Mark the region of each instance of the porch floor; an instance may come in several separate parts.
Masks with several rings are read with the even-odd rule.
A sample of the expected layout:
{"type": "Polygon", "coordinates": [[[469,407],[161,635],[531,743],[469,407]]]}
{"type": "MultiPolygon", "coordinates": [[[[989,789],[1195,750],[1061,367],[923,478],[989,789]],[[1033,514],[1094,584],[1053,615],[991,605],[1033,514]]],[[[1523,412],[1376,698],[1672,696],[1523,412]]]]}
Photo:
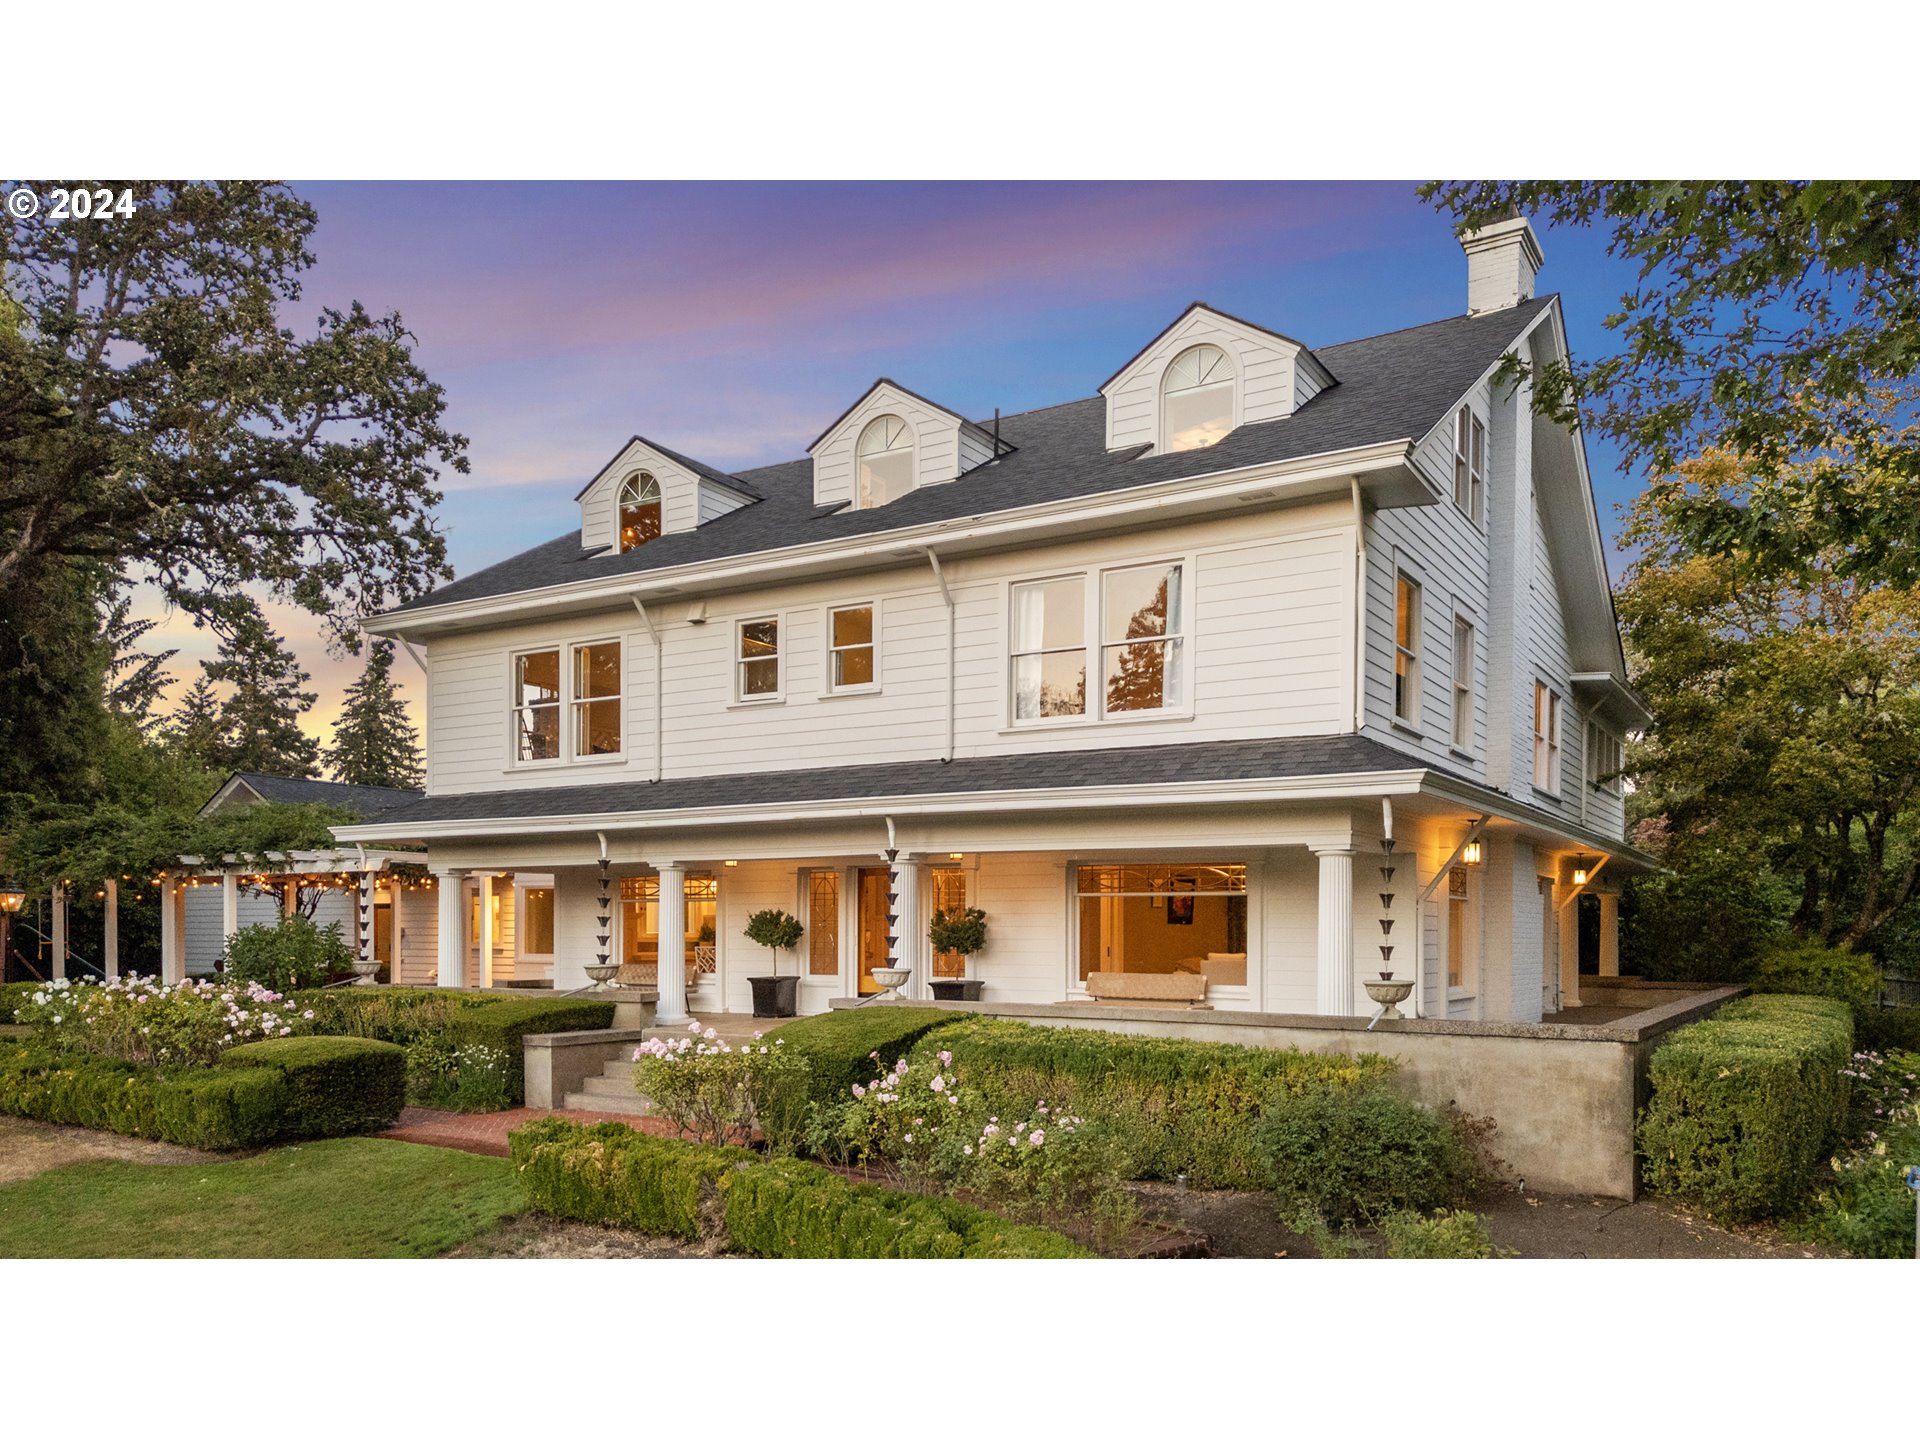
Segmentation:
{"type": "Polygon", "coordinates": [[[1545,1014],[1540,1023],[1576,1026],[1603,1026],[1615,1024],[1645,1013],[1645,1008],[1600,1004],[1586,1004],[1545,1014]]]}

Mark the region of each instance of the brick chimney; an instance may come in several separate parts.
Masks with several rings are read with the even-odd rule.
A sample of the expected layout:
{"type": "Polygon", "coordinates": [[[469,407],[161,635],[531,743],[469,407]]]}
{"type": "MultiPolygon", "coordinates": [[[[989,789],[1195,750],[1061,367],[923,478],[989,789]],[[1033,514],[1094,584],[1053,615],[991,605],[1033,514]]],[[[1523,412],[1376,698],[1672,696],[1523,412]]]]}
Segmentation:
{"type": "Polygon", "coordinates": [[[1518,215],[1463,234],[1459,239],[1468,259],[1469,297],[1468,314],[1479,314],[1512,307],[1534,297],[1536,275],[1543,263],[1543,253],[1527,218],[1518,215]]]}

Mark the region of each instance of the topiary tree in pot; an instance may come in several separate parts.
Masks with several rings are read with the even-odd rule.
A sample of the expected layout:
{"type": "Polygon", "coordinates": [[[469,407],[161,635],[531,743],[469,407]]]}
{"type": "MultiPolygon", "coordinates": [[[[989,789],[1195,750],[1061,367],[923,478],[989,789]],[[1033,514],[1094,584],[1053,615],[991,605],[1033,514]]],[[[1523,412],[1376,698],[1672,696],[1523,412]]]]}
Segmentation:
{"type": "MultiPolygon", "coordinates": [[[[968,958],[984,949],[987,938],[987,915],[977,907],[962,907],[951,910],[936,909],[928,927],[928,938],[935,955],[949,951],[968,958]]],[[[936,998],[979,1000],[981,981],[961,979],[937,979],[930,982],[936,998]]]]}
{"type": "Polygon", "coordinates": [[[796,1015],[798,975],[782,976],[779,972],[781,951],[795,949],[804,933],[804,927],[796,917],[780,909],[769,907],[750,916],[744,932],[746,938],[773,951],[774,974],[748,978],[754,999],[753,1013],[759,1017],[782,1017],[796,1015]]]}

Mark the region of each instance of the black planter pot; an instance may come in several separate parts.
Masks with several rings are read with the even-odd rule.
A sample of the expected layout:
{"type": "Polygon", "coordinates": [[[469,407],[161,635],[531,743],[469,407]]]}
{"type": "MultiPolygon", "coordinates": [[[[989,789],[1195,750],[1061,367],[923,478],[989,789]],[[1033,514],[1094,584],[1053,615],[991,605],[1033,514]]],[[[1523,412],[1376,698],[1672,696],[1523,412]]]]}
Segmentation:
{"type": "Polygon", "coordinates": [[[797,998],[798,976],[748,976],[753,999],[753,1015],[758,1018],[778,1018],[794,1016],[797,1012],[797,998]]]}
{"type": "Polygon", "coordinates": [[[980,980],[962,979],[936,979],[929,982],[932,994],[935,1000],[977,1002],[982,998],[984,982],[980,980]]]}

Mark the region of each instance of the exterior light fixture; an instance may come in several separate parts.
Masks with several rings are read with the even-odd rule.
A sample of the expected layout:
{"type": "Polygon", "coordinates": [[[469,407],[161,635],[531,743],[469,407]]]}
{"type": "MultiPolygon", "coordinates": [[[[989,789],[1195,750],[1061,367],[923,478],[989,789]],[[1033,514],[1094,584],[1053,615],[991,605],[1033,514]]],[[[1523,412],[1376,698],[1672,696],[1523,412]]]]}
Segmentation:
{"type": "Polygon", "coordinates": [[[725,867],[730,868],[737,868],[740,862],[736,860],[729,859],[724,862],[725,867]]]}
{"type": "Polygon", "coordinates": [[[956,861],[964,859],[964,852],[950,852],[948,858],[956,861]]]}
{"type": "Polygon", "coordinates": [[[1574,886],[1584,886],[1588,881],[1591,871],[1591,864],[1583,857],[1575,860],[1572,872],[1572,878],[1574,886]]]}
{"type": "Polygon", "coordinates": [[[26,898],[26,891],[15,882],[10,879],[0,883],[0,914],[14,914],[20,911],[26,898]]]}
{"type": "Polygon", "coordinates": [[[1481,840],[1475,839],[1467,842],[1463,848],[1461,858],[1464,865],[1471,867],[1481,865],[1483,858],[1483,848],[1481,840]]]}

